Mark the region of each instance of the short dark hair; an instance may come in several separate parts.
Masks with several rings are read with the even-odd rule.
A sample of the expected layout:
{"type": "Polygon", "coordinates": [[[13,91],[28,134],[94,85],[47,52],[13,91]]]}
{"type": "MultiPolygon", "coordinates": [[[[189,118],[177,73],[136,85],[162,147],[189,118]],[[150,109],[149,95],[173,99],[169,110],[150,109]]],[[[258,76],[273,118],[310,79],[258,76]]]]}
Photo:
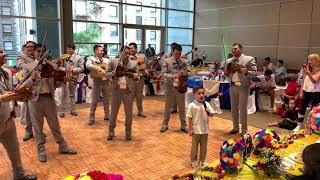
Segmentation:
{"type": "Polygon", "coordinates": [[[176,45],[172,47],[173,52],[174,51],[177,50],[181,52],[182,50],[182,46],[180,44],[176,44],[176,45]]]}
{"type": "Polygon", "coordinates": [[[243,46],[239,43],[235,43],[231,46],[236,46],[236,45],[241,49],[243,49],[243,46]]]}
{"type": "Polygon", "coordinates": [[[269,76],[272,75],[273,71],[272,73],[272,70],[268,69],[266,69],[264,73],[265,76],[269,76]]]}
{"type": "Polygon", "coordinates": [[[205,88],[202,86],[196,86],[194,87],[193,88],[193,94],[195,94],[198,90],[203,89],[205,88]]]}
{"type": "Polygon", "coordinates": [[[266,57],[265,60],[270,62],[271,60],[271,58],[270,57],[266,57]]]}
{"type": "Polygon", "coordinates": [[[96,49],[101,48],[103,47],[100,45],[94,45],[93,50],[95,53],[96,49]]]}
{"type": "Polygon", "coordinates": [[[133,42],[129,43],[129,47],[130,46],[132,45],[136,50],[137,48],[137,44],[134,42],[133,42]]]}
{"type": "Polygon", "coordinates": [[[75,48],[76,48],[74,44],[69,44],[68,43],[67,48],[71,48],[71,49],[75,50],[75,48]]]}
{"type": "Polygon", "coordinates": [[[35,41],[27,41],[26,44],[31,43],[35,45],[35,47],[37,43],[33,42],[35,41]]]}
{"type": "Polygon", "coordinates": [[[278,63],[283,64],[284,64],[284,61],[280,59],[279,61],[278,59],[278,63]]]}
{"type": "Polygon", "coordinates": [[[124,49],[131,49],[127,46],[122,46],[120,50],[120,54],[124,49]]]}
{"type": "Polygon", "coordinates": [[[178,44],[176,42],[172,42],[170,46],[171,46],[171,48],[176,45],[178,44]]]}
{"type": "Polygon", "coordinates": [[[320,175],[320,152],[319,154],[320,148],[320,144],[318,143],[314,143],[316,144],[311,144],[304,148],[303,152],[302,153],[302,159],[304,163],[304,175],[317,177],[317,179],[320,175]]]}
{"type": "Polygon", "coordinates": [[[25,44],[21,47],[24,48],[28,47],[27,46],[27,44],[25,44]]]}

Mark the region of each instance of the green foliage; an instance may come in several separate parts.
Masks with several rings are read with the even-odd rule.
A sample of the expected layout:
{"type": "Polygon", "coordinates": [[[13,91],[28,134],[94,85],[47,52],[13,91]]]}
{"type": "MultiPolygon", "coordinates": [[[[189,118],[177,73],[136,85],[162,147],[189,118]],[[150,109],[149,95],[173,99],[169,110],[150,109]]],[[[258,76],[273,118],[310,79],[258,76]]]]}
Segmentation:
{"type": "MultiPolygon", "coordinates": [[[[101,29],[98,24],[94,24],[92,23],[91,25],[90,23],[84,31],[77,32],[73,34],[75,44],[76,43],[90,43],[99,42],[101,37],[101,29]]],[[[82,55],[88,55],[93,54],[92,45],[86,44],[79,44],[77,48],[79,49],[79,53],[82,55]]]]}

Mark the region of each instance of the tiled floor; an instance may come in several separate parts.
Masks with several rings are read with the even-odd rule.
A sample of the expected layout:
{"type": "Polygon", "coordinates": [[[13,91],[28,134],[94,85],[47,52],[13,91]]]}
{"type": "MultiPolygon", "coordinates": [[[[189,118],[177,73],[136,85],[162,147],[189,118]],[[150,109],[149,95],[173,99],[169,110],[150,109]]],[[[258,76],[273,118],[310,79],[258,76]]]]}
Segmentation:
{"type": "MultiPolygon", "coordinates": [[[[34,173],[41,179],[49,179],[58,180],[70,174],[96,169],[106,172],[118,173],[122,174],[128,179],[168,179],[173,175],[190,169],[189,160],[191,141],[190,136],[179,131],[179,120],[177,114],[173,115],[170,122],[169,130],[163,134],[159,132],[163,116],[164,102],[158,98],[147,98],[144,102],[145,112],[148,118],[133,117],[133,140],[129,142],[125,140],[124,131],[124,111],[122,106],[119,113],[116,131],[116,138],[112,141],[106,141],[108,122],[103,120],[103,111],[102,107],[98,107],[96,114],[96,124],[90,128],[87,124],[89,110],[88,105],[81,105],[78,117],[72,117],[68,114],[65,119],[59,119],[63,134],[70,146],[78,151],[78,154],[73,156],[58,154],[58,147],[55,143],[50,131],[45,124],[45,132],[47,135],[47,142],[46,146],[48,157],[48,163],[40,163],[37,159],[37,153],[34,139],[23,143],[22,138],[24,131],[22,125],[16,120],[23,164],[28,171],[34,173]]],[[[232,122],[218,117],[214,117],[210,119],[210,132],[209,137],[207,161],[210,162],[217,158],[219,154],[219,148],[224,140],[234,137],[226,133],[232,128],[232,122]]],[[[10,162],[4,150],[0,145],[0,179],[3,180],[11,179],[10,162]]],[[[258,129],[250,127],[248,132],[253,132],[258,129]]],[[[136,109],[134,106],[134,114],[136,114],[136,109]]]]}

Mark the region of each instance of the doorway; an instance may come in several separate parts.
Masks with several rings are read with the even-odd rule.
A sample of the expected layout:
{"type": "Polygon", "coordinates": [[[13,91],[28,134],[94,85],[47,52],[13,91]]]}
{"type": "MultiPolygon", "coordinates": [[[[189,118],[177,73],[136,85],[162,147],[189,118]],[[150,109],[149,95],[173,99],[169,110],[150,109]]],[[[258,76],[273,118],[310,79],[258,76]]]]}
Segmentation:
{"type": "Polygon", "coordinates": [[[164,39],[164,34],[165,29],[161,27],[151,27],[147,26],[131,25],[124,25],[123,32],[123,38],[124,44],[128,44],[132,42],[134,42],[137,44],[137,48],[138,52],[145,53],[146,48],[148,48],[148,44],[150,44],[154,49],[156,54],[157,54],[164,50],[165,46],[164,39]]]}

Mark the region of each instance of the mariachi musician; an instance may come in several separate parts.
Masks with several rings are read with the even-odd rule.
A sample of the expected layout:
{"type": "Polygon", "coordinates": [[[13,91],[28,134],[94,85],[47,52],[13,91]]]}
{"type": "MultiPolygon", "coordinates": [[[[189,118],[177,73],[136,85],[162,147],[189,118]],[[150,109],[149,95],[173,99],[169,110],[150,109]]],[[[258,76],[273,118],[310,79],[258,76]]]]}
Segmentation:
{"type": "MultiPolygon", "coordinates": [[[[70,44],[68,45],[67,46],[67,53],[71,56],[67,60],[63,61],[62,65],[59,68],[60,71],[66,72],[67,70],[71,70],[71,75],[77,82],[80,73],[82,73],[84,68],[82,57],[75,53],[75,46],[74,44],[70,44]]],[[[62,89],[60,101],[60,111],[59,115],[60,117],[64,117],[65,116],[66,108],[66,102],[68,89],[69,91],[70,111],[70,115],[76,116],[78,115],[75,108],[75,99],[76,83],[70,81],[62,84],[62,89]]]]}
{"type": "Polygon", "coordinates": [[[186,59],[181,58],[181,55],[182,49],[181,45],[177,44],[177,45],[173,46],[173,52],[171,57],[164,60],[162,64],[162,66],[161,73],[164,78],[166,82],[166,101],[164,113],[164,118],[160,132],[164,132],[169,129],[168,128],[168,124],[170,119],[171,108],[174,102],[176,102],[178,107],[179,112],[179,116],[181,124],[180,130],[186,133],[188,132],[188,130],[186,126],[185,107],[185,93],[182,93],[178,91],[176,84],[180,84],[177,81],[182,73],[187,73],[185,72],[179,72],[182,70],[188,65],[188,60],[186,59]]]}
{"type": "Polygon", "coordinates": [[[60,125],[58,119],[56,106],[55,99],[55,89],[59,86],[59,82],[57,82],[53,76],[51,78],[52,72],[45,72],[45,70],[51,70],[51,68],[58,71],[58,65],[52,62],[46,58],[41,64],[41,61],[48,51],[46,50],[45,46],[41,44],[37,44],[35,50],[35,61],[31,64],[34,66],[29,66],[23,70],[24,72],[24,77],[31,73],[32,73],[31,77],[24,83],[28,86],[32,86],[35,93],[33,97],[28,102],[30,109],[31,119],[34,130],[36,140],[37,144],[38,156],[38,160],[41,162],[47,162],[47,157],[45,147],[46,139],[43,132],[44,120],[45,117],[48,125],[57,144],[59,144],[59,153],[64,154],[76,154],[77,152],[69,148],[68,144],[64,139],[61,132],[60,125]],[[33,70],[32,68],[36,66],[40,62],[38,70],[33,70]],[[41,74],[37,71],[41,71],[41,74]]]}
{"type": "MultiPolygon", "coordinates": [[[[136,99],[136,103],[138,111],[137,115],[141,117],[146,117],[146,116],[143,111],[143,97],[144,81],[144,77],[142,76],[138,79],[140,80],[135,81],[135,85],[133,94],[136,99]]],[[[130,51],[130,55],[129,59],[132,60],[136,62],[139,68],[139,72],[143,74],[146,74],[146,59],[144,54],[138,53],[137,52],[137,44],[133,42],[129,44],[130,51]]]]}
{"type": "Polygon", "coordinates": [[[140,80],[139,79],[137,62],[130,60],[129,61],[130,51],[129,47],[125,46],[121,48],[121,53],[119,57],[112,60],[110,64],[109,71],[112,75],[112,97],[111,114],[109,128],[109,133],[107,139],[112,140],[115,135],[115,130],[118,112],[122,101],[123,101],[125,113],[125,131],[126,139],[130,141],[132,138],[131,132],[132,124],[133,99],[133,95],[135,83],[134,81],[140,80]]]}
{"type": "Polygon", "coordinates": [[[3,146],[7,152],[9,159],[10,159],[13,173],[13,180],[34,180],[38,178],[35,176],[26,174],[24,169],[22,165],[19,144],[17,137],[16,128],[14,120],[14,116],[13,100],[18,100],[18,95],[12,91],[13,89],[13,85],[11,72],[7,69],[2,66],[5,64],[5,52],[0,48],[0,141],[3,146]]]}
{"type": "Polygon", "coordinates": [[[90,108],[90,110],[89,125],[93,125],[95,122],[95,113],[97,106],[98,103],[100,99],[100,97],[101,93],[103,97],[104,113],[104,120],[109,120],[109,107],[110,85],[110,80],[107,76],[107,71],[109,67],[110,60],[106,58],[103,57],[104,54],[103,47],[99,45],[95,45],[93,49],[95,54],[96,55],[88,57],[88,59],[86,63],[86,67],[90,70],[90,74],[93,80],[92,97],[92,102],[90,108]]]}
{"type": "MultiPolygon", "coordinates": [[[[25,68],[29,65],[27,64],[34,62],[34,55],[35,47],[36,43],[32,41],[28,41],[26,44],[26,50],[17,56],[16,60],[18,68],[24,69],[25,68]]],[[[33,133],[32,126],[31,118],[29,108],[28,102],[26,101],[27,102],[23,102],[21,116],[24,117],[25,117],[25,123],[26,125],[25,130],[25,134],[23,138],[23,141],[27,141],[33,137],[33,133]]]]}

